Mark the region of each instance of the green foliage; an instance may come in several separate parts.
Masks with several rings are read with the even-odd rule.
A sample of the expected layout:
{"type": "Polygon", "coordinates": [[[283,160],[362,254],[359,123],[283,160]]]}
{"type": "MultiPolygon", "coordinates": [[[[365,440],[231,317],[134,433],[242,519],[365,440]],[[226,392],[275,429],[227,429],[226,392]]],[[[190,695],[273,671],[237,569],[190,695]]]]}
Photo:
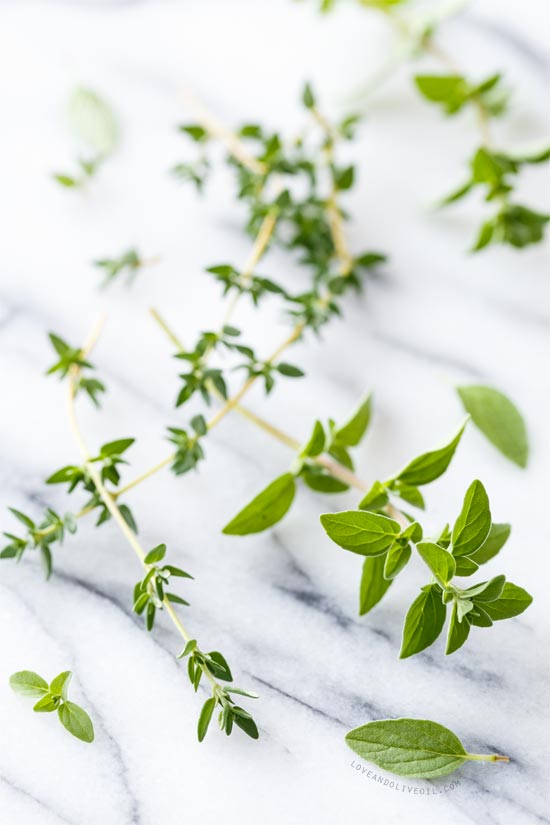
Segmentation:
{"type": "MultiPolygon", "coordinates": [[[[316,332],[334,316],[342,314],[341,300],[350,289],[359,291],[366,274],[385,260],[385,256],[377,252],[364,252],[352,258],[344,270],[339,260],[332,230],[334,193],[349,191],[355,183],[354,165],[341,165],[335,156],[338,138],[351,140],[359,118],[352,113],[334,127],[320,115],[314,89],[307,83],[301,99],[309,119],[307,142],[300,136],[294,140],[285,140],[278,132],[270,131],[255,123],[244,124],[235,131],[245,143],[255,167],[230,155],[226,161],[236,174],[238,198],[247,209],[247,231],[256,236],[266,216],[276,216],[276,226],[269,243],[291,251],[303,267],[311,270],[310,286],[296,294],[291,294],[275,280],[241,270],[231,264],[218,264],[207,269],[222,285],[224,293],[247,294],[255,305],[268,293],[273,293],[286,303],[289,316],[297,323],[316,332]],[[277,187],[270,185],[277,177],[277,187]]],[[[188,124],[182,132],[192,140],[199,153],[197,160],[178,165],[176,173],[202,189],[210,166],[207,154],[209,143],[200,124],[188,124]]],[[[338,208],[339,219],[346,220],[346,215],[338,208]]]]}
{"type": "Polygon", "coordinates": [[[79,375],[76,385],[76,392],[82,391],[87,394],[95,406],[99,406],[98,395],[106,391],[105,385],[96,378],[83,374],[83,370],[94,370],[93,366],[88,360],[84,358],[82,349],[72,347],[60,337],[53,333],[49,333],[49,339],[59,359],[47,370],[47,375],[58,373],[61,379],[66,378],[71,370],[78,369],[79,375]]]}
{"type": "MultiPolygon", "coordinates": [[[[465,589],[455,582],[456,577],[468,577],[497,555],[510,535],[510,525],[492,523],[488,495],[480,481],[474,481],[466,492],[461,511],[452,528],[447,524],[436,540],[424,540],[422,526],[390,502],[390,495],[396,494],[395,482],[402,476],[418,483],[427,483],[442,474],[447,468],[464,429],[463,424],[458,433],[445,447],[422,456],[410,463],[400,475],[385,483],[376,481],[361,501],[358,510],[323,514],[320,520],[329,537],[342,548],[366,556],[360,586],[359,613],[363,616],[380,602],[393,580],[405,567],[411,558],[413,545],[433,576],[432,581],[423,587],[410,607],[405,620],[400,658],[406,658],[422,651],[435,642],[443,630],[447,614],[447,605],[451,606],[446,653],[453,653],[461,647],[469,636],[471,627],[490,627],[495,619],[518,615],[530,605],[531,597],[524,590],[508,583],[502,574],[465,589]]],[[[309,443],[314,443],[315,431],[309,443]]]]}
{"type": "Polygon", "coordinates": [[[114,113],[106,101],[90,89],[77,88],[69,100],[69,121],[71,130],[80,147],[86,154],[85,158],[78,158],[76,174],[56,173],[52,176],[62,187],[72,189],[79,189],[85,186],[96,174],[102,164],[113,152],[117,145],[119,137],[119,127],[114,113]]]}
{"type": "Polygon", "coordinates": [[[499,391],[493,388],[481,385],[468,385],[457,387],[457,392],[464,407],[477,427],[502,454],[521,467],[527,467],[529,448],[527,430],[523,417],[517,408],[509,398],[499,391]]]}
{"type": "Polygon", "coordinates": [[[127,284],[130,284],[134,279],[138,271],[143,265],[143,261],[136,249],[132,248],[123,253],[117,258],[105,258],[94,261],[94,265],[102,271],[104,275],[103,287],[105,287],[117,280],[125,272],[127,276],[127,284]]]}
{"type": "Polygon", "coordinates": [[[349,731],[345,738],[349,747],[364,760],[371,762],[383,769],[400,776],[429,779],[448,775],[457,769],[467,760],[496,762],[501,761],[505,762],[509,761],[508,757],[491,754],[471,754],[466,751],[458,737],[442,725],[428,720],[405,718],[374,721],[349,731]]]}
{"type": "Polygon", "coordinates": [[[218,680],[231,683],[233,679],[230,668],[224,656],[218,651],[212,651],[205,653],[200,650],[195,640],[189,640],[178,658],[188,658],[187,674],[189,679],[196,693],[204,675],[206,676],[212,689],[212,695],[205,702],[200,712],[197,729],[198,740],[202,742],[207,732],[216,707],[219,708],[218,722],[220,729],[228,735],[232,733],[235,725],[250,737],[258,740],[259,732],[253,718],[246,710],[235,704],[232,695],[239,695],[254,699],[259,697],[256,693],[236,687],[220,685],[218,680]]]}
{"type": "Polygon", "coordinates": [[[144,577],[134,586],[134,594],[133,611],[139,615],[145,614],[146,626],[147,630],[151,631],[154,625],[157,610],[162,610],[165,605],[165,600],[188,607],[189,603],[178,595],[168,591],[171,577],[186,578],[193,578],[190,574],[178,567],[168,564],[159,565],[164,559],[166,552],[166,546],[162,544],[149,551],[144,558],[144,564],[147,568],[144,577]]]}
{"type": "Polygon", "coordinates": [[[245,535],[260,532],[272,526],[283,518],[293,502],[296,488],[294,476],[292,473],[285,473],[271,483],[247,505],[224,527],[222,533],[230,535],[245,535]]]}
{"type": "Polygon", "coordinates": [[[52,712],[57,710],[59,720],[66,729],[75,737],[90,744],[94,739],[94,731],[92,721],[86,712],[78,705],[68,700],[67,696],[69,683],[72,676],[71,671],[65,671],[57,675],[49,684],[39,675],[31,671],[19,671],[10,677],[10,685],[13,691],[24,696],[31,696],[39,699],[32,709],[36,712],[52,712]]]}
{"type": "Polygon", "coordinates": [[[501,114],[505,111],[507,104],[507,94],[501,87],[501,74],[495,74],[478,84],[473,84],[461,75],[417,75],[414,79],[417,87],[420,92],[427,100],[439,104],[447,115],[453,115],[460,111],[468,104],[478,105],[486,115],[496,116],[501,114]]]}
{"type": "Polygon", "coordinates": [[[51,576],[53,566],[52,553],[52,545],[57,542],[62,545],[66,531],[70,533],[76,532],[76,520],[72,514],[67,513],[62,517],[51,508],[46,508],[41,520],[36,524],[29,516],[14,508],[8,508],[12,514],[26,529],[24,536],[19,536],[11,532],[4,532],[3,535],[8,539],[8,543],[0,552],[0,559],[14,559],[19,562],[27,549],[38,550],[40,554],[42,566],[46,580],[51,576]]]}
{"type": "Polygon", "coordinates": [[[547,162],[550,158],[550,148],[532,155],[514,156],[492,150],[486,147],[481,147],[476,152],[470,162],[471,174],[470,179],[458,189],[444,199],[443,205],[456,202],[478,187],[485,190],[485,201],[498,203],[498,210],[492,218],[482,225],[472,251],[478,251],[492,243],[504,243],[519,249],[541,241],[550,216],[536,211],[522,205],[511,203],[510,198],[514,189],[516,177],[525,166],[547,162]]]}

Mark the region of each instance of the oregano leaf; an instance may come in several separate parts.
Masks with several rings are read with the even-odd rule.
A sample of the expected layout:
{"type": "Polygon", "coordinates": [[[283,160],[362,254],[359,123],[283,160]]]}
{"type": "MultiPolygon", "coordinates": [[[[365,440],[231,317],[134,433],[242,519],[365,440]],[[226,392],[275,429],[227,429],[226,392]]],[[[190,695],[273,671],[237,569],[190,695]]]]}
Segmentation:
{"type": "Polygon", "coordinates": [[[90,743],[94,740],[94,731],[92,722],[86,711],[78,705],[70,701],[66,701],[58,708],[58,715],[61,722],[66,729],[75,737],[85,742],[90,743]]]}
{"type": "Polygon", "coordinates": [[[491,387],[479,385],[457,386],[457,392],[465,409],[471,417],[474,424],[501,453],[522,468],[527,466],[529,450],[527,430],[524,419],[518,409],[508,397],[501,392],[491,387]]]}
{"type": "Polygon", "coordinates": [[[245,535],[260,532],[272,526],[283,518],[289,509],[294,498],[296,486],[294,477],[292,473],[285,473],[270,484],[249,503],[223,528],[222,533],[229,535],[245,535]]]}
{"type": "Polygon", "coordinates": [[[366,557],[364,561],[360,586],[359,611],[359,615],[364,615],[370,611],[383,597],[392,583],[392,579],[385,579],[384,574],[386,555],[380,555],[372,557],[366,557]]]}
{"type": "Polygon", "coordinates": [[[438,637],[445,623],[446,611],[446,606],[442,601],[440,588],[433,584],[423,587],[420,594],[411,605],[406,617],[403,632],[402,646],[399,658],[403,659],[422,651],[433,643],[438,637]]]}
{"type": "Polygon", "coordinates": [[[488,537],[491,527],[491,515],[488,497],[483,484],[478,480],[474,480],[466,492],[461,513],[455,523],[452,533],[452,551],[454,556],[470,555],[480,548],[488,537]]]}
{"type": "Polygon", "coordinates": [[[402,470],[398,474],[394,480],[398,480],[407,485],[417,486],[430,483],[442,475],[448,467],[453,457],[466,425],[468,419],[465,419],[455,436],[446,444],[440,448],[426,453],[419,456],[412,461],[402,470]]]}
{"type": "Polygon", "coordinates": [[[401,776],[429,779],[450,774],[468,760],[496,762],[509,762],[509,757],[495,754],[471,754],[467,752],[459,738],[443,725],[428,720],[407,718],[373,721],[349,731],[345,738],[346,742],[351,749],[364,760],[372,762],[382,769],[401,776]]]}
{"type": "Polygon", "coordinates": [[[375,556],[385,552],[393,543],[396,536],[400,531],[400,524],[389,517],[366,511],[345,511],[334,514],[330,513],[321,515],[320,519],[323,527],[331,539],[337,544],[347,550],[366,556],[375,556]]]}
{"type": "Polygon", "coordinates": [[[369,425],[371,417],[372,401],[372,394],[369,394],[362,400],[346,422],[340,427],[335,430],[334,435],[337,442],[345,446],[350,447],[357,446],[362,439],[369,425]]]}

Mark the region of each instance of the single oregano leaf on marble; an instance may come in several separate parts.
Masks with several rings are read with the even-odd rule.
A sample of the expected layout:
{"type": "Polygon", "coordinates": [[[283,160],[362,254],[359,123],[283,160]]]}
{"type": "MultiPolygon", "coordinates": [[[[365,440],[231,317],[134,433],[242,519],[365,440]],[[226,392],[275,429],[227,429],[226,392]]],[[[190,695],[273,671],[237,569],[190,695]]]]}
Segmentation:
{"type": "Polygon", "coordinates": [[[374,764],[383,769],[400,776],[430,779],[450,774],[467,761],[509,762],[509,757],[495,754],[472,754],[467,752],[458,737],[444,726],[428,720],[405,718],[374,721],[349,731],[345,738],[347,744],[359,757],[374,764]]]}
{"type": "Polygon", "coordinates": [[[501,453],[522,468],[527,466],[529,450],[527,430],[524,419],[518,409],[508,397],[501,392],[493,388],[481,385],[457,386],[458,394],[466,411],[471,417],[474,424],[501,453]]]}

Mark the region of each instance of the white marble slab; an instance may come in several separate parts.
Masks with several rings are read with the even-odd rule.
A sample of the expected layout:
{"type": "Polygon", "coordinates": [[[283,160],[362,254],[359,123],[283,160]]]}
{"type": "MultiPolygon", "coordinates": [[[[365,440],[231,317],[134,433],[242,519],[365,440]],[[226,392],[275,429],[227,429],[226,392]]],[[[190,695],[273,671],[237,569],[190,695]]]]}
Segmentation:
{"type": "MultiPolygon", "coordinates": [[[[328,501],[302,489],[290,516],[272,532],[242,540],[223,537],[218,530],[243,502],[288,465],[289,453],[234,415],[208,438],[208,459],[199,474],[176,480],[167,473],[136,489],[130,499],[147,546],[166,541],[173,558],[194,573],[187,622],[199,639],[226,652],[238,681],[262,694],[256,708],[261,740],[211,734],[199,747],[194,734],[199,704],[173,654],[180,642],[165,621],[149,636],[131,613],[131,589],[140,569],[115,527],[83,528],[55,554],[56,574],[47,585],[31,556],[18,566],[3,561],[0,571],[0,820],[11,825],[175,825],[179,823],[390,823],[529,825],[548,821],[547,594],[548,549],[544,529],[548,490],[548,255],[540,248],[519,253],[496,249],[474,258],[465,253],[485,208],[475,201],[442,215],[430,210],[435,199],[462,179],[463,163],[475,146],[474,123],[466,116],[447,123],[415,97],[405,68],[373,96],[359,143],[360,184],[350,200],[352,248],[378,247],[392,256],[388,269],[322,338],[301,344],[293,357],[307,369],[307,380],[282,386],[267,403],[256,389],[249,403],[301,439],[317,414],[342,416],[366,387],[375,389],[376,412],[370,436],[358,455],[361,474],[372,480],[446,437],[462,416],[452,384],[477,379],[498,385],[518,400],[529,422],[533,457],[525,473],[505,461],[473,430],[468,432],[449,473],[427,493],[434,526],[455,515],[468,482],[480,476],[490,492],[494,516],[513,523],[513,537],[490,571],[504,572],[533,593],[536,601],[525,615],[473,636],[464,650],[445,660],[440,644],[411,660],[397,661],[402,618],[423,577],[418,564],[400,578],[386,602],[364,620],[355,615],[361,560],[329,543],[317,523],[320,511],[356,503],[354,494],[328,501]],[[430,717],[452,727],[474,751],[492,747],[513,757],[509,766],[467,766],[447,781],[383,784],[357,769],[343,741],[345,730],[374,718],[400,715],[430,717]],[[96,741],[90,748],[73,739],[50,717],[33,715],[28,702],[11,694],[6,678],[21,667],[53,675],[67,667],[75,671],[74,692],[95,719],[96,741]]],[[[383,26],[351,5],[332,19],[319,19],[305,3],[204,1],[166,4],[96,4],[4,3],[0,8],[0,96],[3,111],[0,201],[3,233],[0,296],[1,453],[0,503],[38,512],[45,503],[66,508],[62,491],[44,491],[43,480],[53,469],[78,457],[67,426],[62,386],[42,375],[51,358],[44,337],[49,329],[80,342],[103,309],[110,321],[94,356],[111,390],[101,415],[82,406],[82,422],[91,444],[130,434],[138,439],[131,458],[136,472],[165,455],[164,427],[187,418],[174,412],[175,370],[167,345],[146,314],[151,303],[160,308],[187,341],[221,318],[219,292],[201,270],[216,261],[243,262],[248,250],[226,176],[217,177],[203,202],[171,180],[166,170],[187,153],[173,125],[186,117],[175,92],[185,82],[229,121],[250,117],[293,128],[300,114],[295,103],[303,78],[311,78],[334,111],[382,61],[388,38],[383,26]],[[48,174],[71,163],[73,150],[63,119],[66,97],[78,82],[106,93],[121,116],[125,136],[120,151],[84,198],[55,188],[48,174]],[[163,262],[140,277],[132,290],[97,291],[91,259],[135,245],[163,262]]],[[[543,105],[548,65],[541,33],[549,21],[546,3],[483,2],[446,27],[446,43],[475,75],[502,68],[517,92],[510,114],[496,129],[504,148],[539,147],[549,133],[543,105]]],[[[241,306],[237,320],[266,354],[282,334],[274,308],[257,317],[241,306]]],[[[522,194],[536,206],[547,207],[548,173],[538,169],[522,179],[522,194]]],[[[303,278],[281,253],[272,253],[262,268],[291,282],[303,278]]]]}

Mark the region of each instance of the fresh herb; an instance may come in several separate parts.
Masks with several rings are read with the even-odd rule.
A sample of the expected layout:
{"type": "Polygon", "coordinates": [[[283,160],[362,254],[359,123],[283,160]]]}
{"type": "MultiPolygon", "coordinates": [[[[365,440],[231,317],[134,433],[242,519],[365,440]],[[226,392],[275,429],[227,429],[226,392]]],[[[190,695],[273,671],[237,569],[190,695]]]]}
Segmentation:
{"type": "Polygon", "coordinates": [[[145,260],[140,255],[135,248],[131,248],[117,258],[105,258],[94,261],[94,265],[103,272],[104,276],[103,287],[108,286],[116,280],[120,280],[121,275],[125,273],[128,276],[126,281],[127,285],[131,284],[135,278],[137,273],[145,266],[155,263],[156,259],[145,260]]]}
{"type": "Polygon", "coordinates": [[[92,721],[84,709],[67,698],[68,686],[72,676],[72,671],[65,671],[57,675],[49,684],[38,674],[31,671],[20,671],[13,674],[10,678],[10,685],[13,691],[21,695],[33,697],[38,699],[32,710],[36,712],[50,712],[57,711],[58,717],[62,725],[75,737],[90,744],[94,739],[94,731],[92,721]]]}
{"type": "Polygon", "coordinates": [[[69,103],[69,122],[71,131],[85,156],[77,158],[77,171],[73,173],[55,173],[52,177],[64,188],[82,188],[95,176],[105,160],[115,151],[119,137],[119,127],[114,113],[106,101],[90,89],[77,88],[71,97],[69,103]]]}
{"type": "MultiPolygon", "coordinates": [[[[356,0],[360,5],[381,12],[400,39],[400,60],[390,60],[385,68],[376,75],[377,84],[386,73],[393,72],[401,60],[414,59],[425,56],[440,64],[444,73],[418,74],[414,77],[415,87],[422,97],[440,108],[446,116],[454,116],[468,108],[474,112],[481,142],[470,163],[471,177],[443,200],[442,205],[453,203],[463,198],[475,188],[485,189],[485,199],[497,206],[495,214],[483,224],[479,231],[472,251],[478,251],[492,244],[504,244],[520,249],[543,240],[550,215],[512,200],[515,178],[525,165],[544,163],[550,159],[550,148],[528,155],[514,155],[494,147],[491,124],[494,118],[502,116],[507,110],[509,94],[500,71],[480,80],[473,80],[467,76],[455,60],[437,40],[443,18],[453,13],[452,9],[441,12],[438,8],[428,19],[425,14],[403,16],[396,8],[407,0],[356,0]]],[[[333,10],[337,0],[321,0],[321,10],[325,12],[333,10]]]]}
{"type": "Polygon", "coordinates": [[[444,726],[428,720],[404,718],[373,721],[347,732],[345,739],[347,745],[359,756],[383,769],[400,776],[429,779],[447,775],[459,768],[467,761],[502,762],[510,762],[509,757],[496,754],[474,754],[467,752],[458,737],[444,726]]]}
{"type": "Polygon", "coordinates": [[[529,449],[527,431],[523,417],[513,402],[501,392],[493,388],[481,385],[469,385],[457,387],[457,392],[466,411],[471,417],[473,422],[479,429],[494,445],[504,455],[523,469],[527,465],[529,449]]]}
{"type": "Polygon", "coordinates": [[[480,481],[474,481],[467,490],[461,511],[451,529],[448,525],[433,539],[424,539],[424,530],[418,521],[397,505],[396,497],[420,509],[424,509],[424,500],[417,487],[433,482],[447,469],[464,429],[463,424],[457,435],[443,447],[425,454],[409,463],[402,471],[385,482],[376,481],[359,504],[359,509],[321,515],[321,523],[330,538],[342,548],[365,557],[360,589],[360,615],[369,612],[383,597],[396,577],[409,562],[414,547],[432,576],[411,605],[405,618],[400,658],[406,658],[422,651],[434,643],[441,633],[447,618],[447,607],[451,609],[447,638],[446,653],[451,655],[465,643],[472,627],[491,627],[494,621],[518,615],[530,605],[532,598],[525,590],[509,582],[502,574],[468,588],[454,579],[472,576],[480,567],[498,554],[510,534],[510,525],[493,523],[487,493],[480,481]],[[406,482],[406,492],[398,485],[406,482]]]}

